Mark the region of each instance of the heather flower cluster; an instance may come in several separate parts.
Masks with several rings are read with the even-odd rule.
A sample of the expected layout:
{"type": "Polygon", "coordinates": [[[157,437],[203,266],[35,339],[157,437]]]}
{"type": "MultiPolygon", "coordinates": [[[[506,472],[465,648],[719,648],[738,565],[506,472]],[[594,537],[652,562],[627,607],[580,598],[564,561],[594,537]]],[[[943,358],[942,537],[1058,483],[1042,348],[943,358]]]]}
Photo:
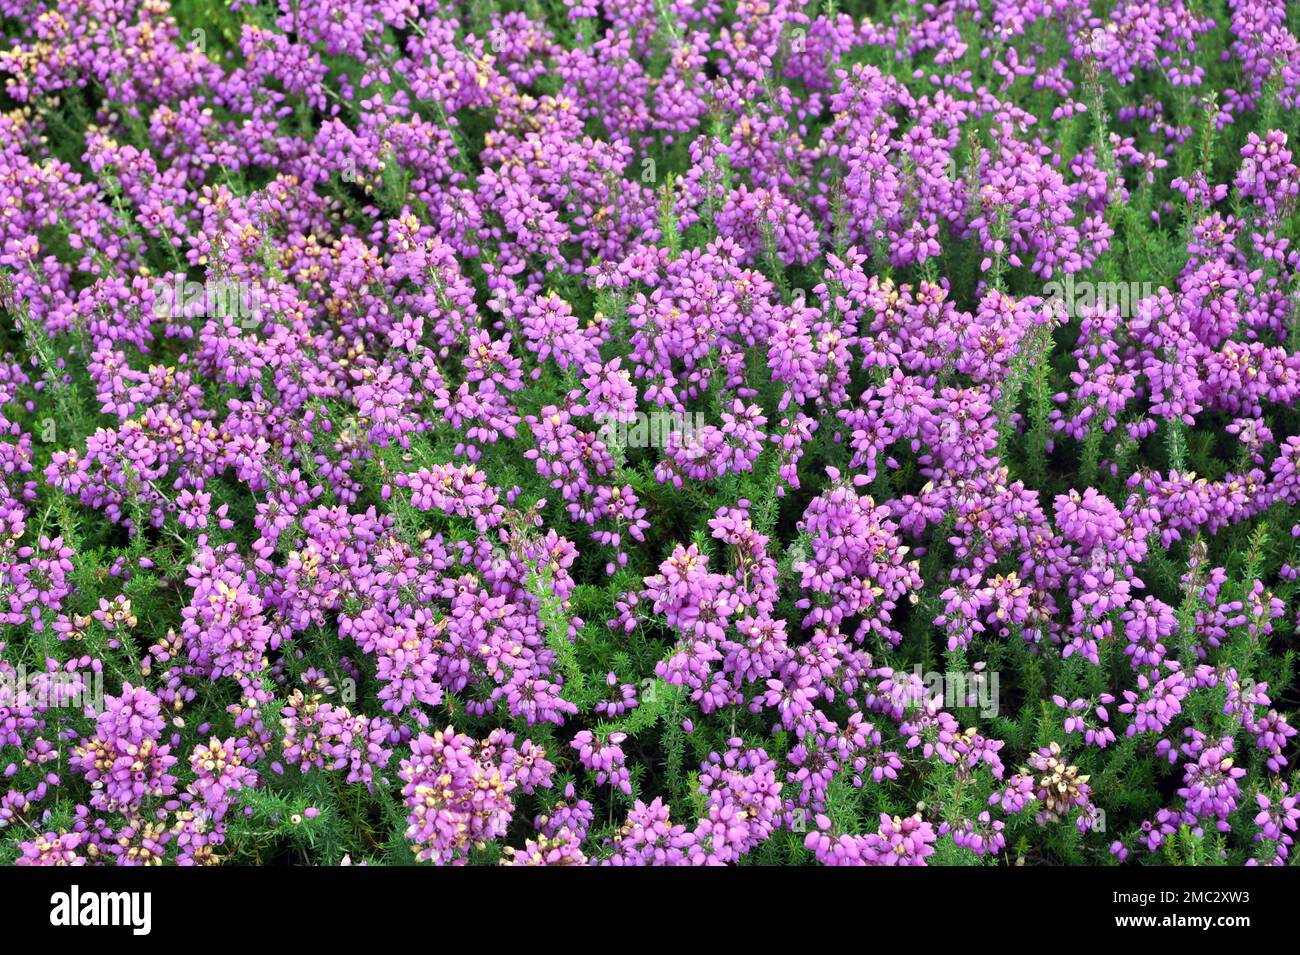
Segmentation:
{"type": "Polygon", "coordinates": [[[1300,38],[1285,0],[1094,2],[1083,0],[515,2],[0,0],[0,865],[825,865],[1288,864],[1300,822],[1294,705],[1300,594],[1300,38]]]}

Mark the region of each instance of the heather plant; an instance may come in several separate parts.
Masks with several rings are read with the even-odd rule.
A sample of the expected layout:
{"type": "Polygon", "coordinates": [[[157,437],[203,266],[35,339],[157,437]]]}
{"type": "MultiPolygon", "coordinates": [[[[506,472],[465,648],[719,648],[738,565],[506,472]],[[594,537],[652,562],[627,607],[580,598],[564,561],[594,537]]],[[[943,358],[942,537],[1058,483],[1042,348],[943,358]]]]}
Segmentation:
{"type": "Polygon", "coordinates": [[[1283,0],[1196,2],[749,0],[383,1],[0,2],[0,864],[273,864],[706,865],[1287,864],[1298,827],[1294,661],[1300,605],[1300,160],[1300,14],[1283,0]]]}

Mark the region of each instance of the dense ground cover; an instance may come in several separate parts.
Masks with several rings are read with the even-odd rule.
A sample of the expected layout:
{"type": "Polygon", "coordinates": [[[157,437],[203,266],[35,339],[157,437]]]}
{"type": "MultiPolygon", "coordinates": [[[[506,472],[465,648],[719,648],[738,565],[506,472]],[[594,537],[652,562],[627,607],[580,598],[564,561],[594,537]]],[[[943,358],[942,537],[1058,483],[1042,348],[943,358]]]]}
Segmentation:
{"type": "Polygon", "coordinates": [[[1293,728],[1300,519],[1300,254],[1296,242],[1300,8],[1275,0],[796,2],[784,0],[287,0],[223,4],[208,0],[0,0],[0,304],[0,863],[932,864],[1285,863],[1297,824],[1293,728]]]}

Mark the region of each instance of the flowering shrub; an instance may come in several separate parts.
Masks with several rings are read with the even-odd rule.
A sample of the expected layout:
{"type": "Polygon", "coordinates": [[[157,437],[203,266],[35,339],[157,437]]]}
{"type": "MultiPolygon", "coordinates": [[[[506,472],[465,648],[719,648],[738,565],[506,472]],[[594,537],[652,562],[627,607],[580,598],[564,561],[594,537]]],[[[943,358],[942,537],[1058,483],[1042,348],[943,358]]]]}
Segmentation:
{"type": "Polygon", "coordinates": [[[777,0],[381,0],[0,0],[0,303],[0,864],[976,865],[1138,862],[1284,864],[1297,834],[1293,660],[1300,592],[1300,165],[1300,23],[1284,0],[1126,2],[777,0]]]}

